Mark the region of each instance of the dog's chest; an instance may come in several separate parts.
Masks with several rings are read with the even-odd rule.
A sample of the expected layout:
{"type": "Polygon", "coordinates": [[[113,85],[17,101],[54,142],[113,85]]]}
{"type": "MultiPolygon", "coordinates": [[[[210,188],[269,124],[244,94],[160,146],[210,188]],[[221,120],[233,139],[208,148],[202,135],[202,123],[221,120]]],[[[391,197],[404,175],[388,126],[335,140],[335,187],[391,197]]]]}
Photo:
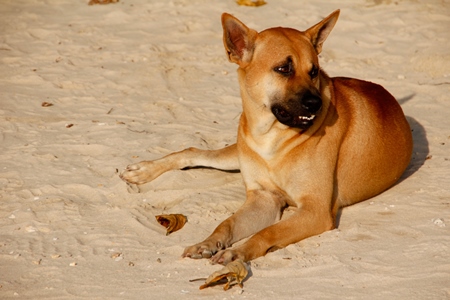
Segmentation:
{"type": "Polygon", "coordinates": [[[253,140],[249,140],[248,143],[249,148],[257,155],[261,158],[266,162],[266,164],[271,162],[272,161],[277,157],[277,153],[279,153],[279,150],[280,142],[273,138],[269,137],[267,138],[258,140],[258,141],[253,140]]]}
{"type": "Polygon", "coordinates": [[[318,157],[314,154],[314,141],[298,135],[284,135],[282,139],[278,133],[271,135],[265,135],[263,139],[255,140],[246,136],[242,139],[238,139],[238,146],[240,158],[241,170],[247,190],[256,189],[278,190],[287,196],[286,200],[290,205],[294,205],[296,199],[300,199],[302,194],[307,190],[310,183],[318,178],[320,174],[321,164],[317,161],[318,157]]]}
{"type": "Polygon", "coordinates": [[[284,156],[299,144],[298,134],[288,134],[285,132],[281,132],[278,130],[271,130],[262,135],[242,135],[240,141],[238,139],[238,142],[245,144],[245,148],[248,148],[246,152],[253,156],[257,156],[265,162],[265,164],[270,164],[274,163],[276,164],[279,159],[284,156]]]}
{"type": "Polygon", "coordinates": [[[294,145],[290,144],[285,144],[278,140],[272,140],[266,139],[255,142],[254,140],[247,139],[239,145],[240,151],[239,155],[240,155],[241,172],[250,174],[248,180],[255,180],[259,182],[271,182],[276,185],[284,185],[280,179],[288,177],[291,174],[299,173],[299,169],[307,169],[307,166],[302,167],[301,154],[296,153],[294,145]]]}

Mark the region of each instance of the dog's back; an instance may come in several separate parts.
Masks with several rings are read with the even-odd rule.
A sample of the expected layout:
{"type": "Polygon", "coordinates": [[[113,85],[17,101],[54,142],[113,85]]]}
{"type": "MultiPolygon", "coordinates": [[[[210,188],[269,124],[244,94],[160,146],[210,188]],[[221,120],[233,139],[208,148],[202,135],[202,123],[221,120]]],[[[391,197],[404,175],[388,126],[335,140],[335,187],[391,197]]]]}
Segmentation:
{"type": "Polygon", "coordinates": [[[400,106],[394,97],[381,86],[370,82],[348,78],[338,77],[332,79],[334,96],[334,103],[338,116],[337,122],[345,122],[346,131],[343,138],[338,162],[337,173],[338,196],[342,206],[349,205],[372,197],[382,192],[397,182],[409,163],[412,152],[412,137],[409,125],[400,106]]]}

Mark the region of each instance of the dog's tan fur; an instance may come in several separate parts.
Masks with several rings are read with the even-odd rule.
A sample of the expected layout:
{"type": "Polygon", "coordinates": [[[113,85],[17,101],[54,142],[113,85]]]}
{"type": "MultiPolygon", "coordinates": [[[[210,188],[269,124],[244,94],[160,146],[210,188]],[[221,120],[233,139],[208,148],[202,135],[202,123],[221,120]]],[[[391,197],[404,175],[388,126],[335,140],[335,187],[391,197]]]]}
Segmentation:
{"type": "Polygon", "coordinates": [[[336,11],[322,21],[303,32],[287,28],[271,28],[259,33],[249,28],[229,14],[223,14],[224,44],[230,61],[239,64],[238,72],[243,108],[238,130],[237,143],[224,149],[209,151],[190,148],[155,161],[145,161],[131,165],[121,174],[121,178],[130,183],[142,184],[150,181],[166,171],[195,166],[204,166],[227,170],[240,169],[246,186],[247,200],[237,212],[219,225],[210,236],[200,243],[186,248],[182,256],[194,258],[211,257],[213,262],[225,264],[237,258],[247,261],[306,238],[334,228],[338,209],[375,196],[393,185],[400,177],[409,163],[412,150],[412,138],[409,126],[397,101],[381,86],[356,79],[328,77],[319,67],[318,56],[324,42],[337,20],[340,11],[336,11]],[[315,113],[304,112],[304,101],[321,103],[320,109],[315,113]],[[296,210],[291,216],[280,221],[282,212],[289,205],[296,210]],[[294,118],[284,119],[289,110],[273,108],[284,106],[292,108],[294,118]],[[229,248],[233,243],[250,236],[248,240],[240,246],[229,248]],[[278,119],[291,122],[292,126],[282,124],[278,119]]]}

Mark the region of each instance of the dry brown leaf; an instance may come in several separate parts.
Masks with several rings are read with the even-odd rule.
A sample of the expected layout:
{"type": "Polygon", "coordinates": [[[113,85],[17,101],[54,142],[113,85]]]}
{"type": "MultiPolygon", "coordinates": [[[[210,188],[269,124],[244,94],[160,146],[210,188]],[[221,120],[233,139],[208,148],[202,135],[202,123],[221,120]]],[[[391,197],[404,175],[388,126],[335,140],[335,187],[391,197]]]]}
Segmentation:
{"type": "Polygon", "coordinates": [[[48,107],[53,106],[53,104],[49,102],[42,102],[41,106],[44,107],[48,107]]]}
{"type": "Polygon", "coordinates": [[[231,288],[231,284],[235,282],[243,289],[243,283],[242,285],[243,280],[247,277],[248,273],[248,267],[246,263],[240,259],[235,260],[229,263],[222,269],[211,274],[206,280],[204,284],[199,287],[199,289],[203,289],[207,287],[211,286],[215,284],[219,284],[222,279],[226,278],[227,280],[224,286],[224,290],[231,288]]]}
{"type": "Polygon", "coordinates": [[[252,6],[256,7],[261,6],[267,4],[264,0],[258,0],[254,1],[250,0],[236,0],[236,2],[238,5],[247,6],[252,6]]]}
{"type": "Polygon", "coordinates": [[[88,5],[101,4],[105,4],[116,3],[120,1],[118,0],[90,0],[88,4],[88,5]]]}
{"type": "Polygon", "coordinates": [[[159,215],[155,216],[158,222],[163,226],[167,228],[166,236],[173,232],[180,230],[185,224],[187,221],[187,217],[181,214],[168,214],[166,215],[159,215]]]}

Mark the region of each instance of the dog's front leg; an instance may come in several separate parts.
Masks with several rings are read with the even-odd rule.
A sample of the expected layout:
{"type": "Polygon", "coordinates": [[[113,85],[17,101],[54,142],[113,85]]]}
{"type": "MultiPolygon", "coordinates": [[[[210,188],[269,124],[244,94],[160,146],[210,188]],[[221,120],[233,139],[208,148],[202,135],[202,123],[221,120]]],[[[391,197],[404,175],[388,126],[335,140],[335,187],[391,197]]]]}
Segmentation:
{"type": "Polygon", "coordinates": [[[234,243],[255,233],[279,220],[283,209],[285,208],[285,203],[284,196],[280,194],[262,190],[255,190],[251,191],[247,191],[247,200],[239,210],[234,214],[219,225],[209,237],[202,242],[186,248],[182,256],[193,258],[209,258],[220,250],[224,249],[230,246],[234,243]]]}
{"type": "Polygon", "coordinates": [[[202,150],[195,148],[188,148],[184,150],[170,154],[160,159],[152,161],[142,161],[138,163],[129,165],[120,175],[121,179],[129,183],[139,185],[144,184],[153,180],[165,172],[172,170],[181,169],[198,166],[209,167],[224,170],[235,170],[239,169],[239,165],[236,144],[217,150],[202,150]]]}
{"type": "Polygon", "coordinates": [[[238,258],[247,261],[263,256],[268,253],[285,247],[306,238],[322,233],[335,227],[334,218],[329,210],[323,209],[321,211],[315,206],[309,206],[304,205],[290,217],[260,231],[243,244],[237,247],[218,252],[212,259],[212,263],[226,264],[238,258]]]}

